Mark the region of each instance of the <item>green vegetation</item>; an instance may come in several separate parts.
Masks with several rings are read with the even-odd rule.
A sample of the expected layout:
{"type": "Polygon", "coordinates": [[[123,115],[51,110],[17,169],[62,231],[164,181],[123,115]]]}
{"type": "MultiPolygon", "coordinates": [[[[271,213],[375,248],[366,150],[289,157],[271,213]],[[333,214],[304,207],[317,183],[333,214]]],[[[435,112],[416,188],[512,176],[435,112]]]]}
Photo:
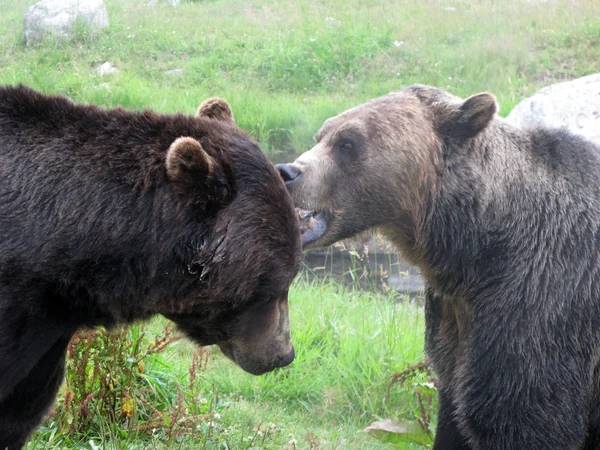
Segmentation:
{"type": "Polygon", "coordinates": [[[415,83],[433,84],[463,97],[486,89],[497,95],[503,115],[509,112],[518,101],[546,83],[600,71],[600,11],[596,0],[554,0],[549,3],[528,4],[525,0],[452,0],[394,1],[386,0],[292,0],[281,2],[262,0],[212,0],[185,2],[174,8],[164,1],[148,7],[149,0],[105,1],[112,26],[95,37],[81,30],[75,42],[57,45],[50,40],[39,48],[24,48],[21,23],[30,1],[4,0],[0,17],[0,83],[25,83],[47,92],[62,92],[79,101],[92,102],[108,106],[121,105],[128,108],[152,108],[166,112],[182,111],[191,114],[202,100],[216,94],[231,102],[238,124],[255,136],[272,156],[278,151],[302,151],[312,144],[312,137],[326,118],[363,101],[415,83]],[[103,79],[97,74],[97,67],[108,60],[121,72],[103,79]]]}
{"type": "MultiPolygon", "coordinates": [[[[531,5],[524,0],[410,0],[289,0],[281,3],[264,0],[196,0],[173,7],[159,0],[151,7],[149,0],[105,0],[112,26],[94,36],[81,27],[73,43],[56,43],[50,38],[42,46],[27,48],[23,41],[23,15],[34,1],[6,0],[0,2],[0,84],[24,83],[47,93],[63,93],[76,100],[108,106],[192,113],[203,99],[217,94],[231,102],[237,122],[259,141],[273,160],[286,160],[312,146],[312,137],[325,119],[356,104],[415,83],[432,84],[463,96],[486,90],[497,95],[503,114],[543,85],[600,71],[600,7],[596,0],[559,0],[531,5]],[[120,72],[102,78],[97,68],[109,60],[120,72]]],[[[369,437],[361,430],[374,420],[393,417],[420,422],[423,429],[435,423],[435,402],[426,374],[393,375],[423,359],[423,311],[418,305],[399,301],[390,293],[366,293],[325,282],[298,280],[291,292],[291,316],[297,359],[289,368],[258,378],[247,375],[215,351],[209,355],[183,339],[164,346],[172,337],[164,319],[116,333],[119,339],[100,330],[92,342],[81,334],[78,346],[72,345],[68,376],[55,412],[35,435],[28,449],[160,449],[169,448],[246,449],[372,449],[389,447],[369,437]]]]}
{"type": "Polygon", "coordinates": [[[330,448],[375,449],[384,446],[361,430],[373,421],[388,416],[412,419],[421,415],[414,391],[414,383],[427,381],[425,376],[410,377],[410,382],[390,384],[394,372],[421,361],[423,341],[423,310],[418,304],[395,301],[394,294],[377,294],[348,290],[333,285],[299,280],[293,285],[290,295],[290,315],[297,358],[289,368],[261,377],[254,377],[243,372],[218,352],[202,351],[184,339],[165,346],[173,338],[163,319],[158,319],[143,327],[138,325],[111,335],[98,330],[95,341],[88,342],[85,334],[71,347],[68,377],[54,413],[35,436],[28,449],[90,448],[90,443],[105,449],[170,448],[245,449],[255,448],[278,449],[330,448]]]}

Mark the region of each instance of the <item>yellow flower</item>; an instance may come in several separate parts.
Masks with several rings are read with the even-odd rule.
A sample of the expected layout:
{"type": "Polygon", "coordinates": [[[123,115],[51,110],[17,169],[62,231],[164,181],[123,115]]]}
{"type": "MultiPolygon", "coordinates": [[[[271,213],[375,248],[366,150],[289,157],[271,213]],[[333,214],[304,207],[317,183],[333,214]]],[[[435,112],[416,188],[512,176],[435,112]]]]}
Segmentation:
{"type": "Polygon", "coordinates": [[[134,399],[130,398],[123,398],[121,402],[121,411],[123,416],[127,417],[131,417],[133,414],[135,403],[134,399]]]}

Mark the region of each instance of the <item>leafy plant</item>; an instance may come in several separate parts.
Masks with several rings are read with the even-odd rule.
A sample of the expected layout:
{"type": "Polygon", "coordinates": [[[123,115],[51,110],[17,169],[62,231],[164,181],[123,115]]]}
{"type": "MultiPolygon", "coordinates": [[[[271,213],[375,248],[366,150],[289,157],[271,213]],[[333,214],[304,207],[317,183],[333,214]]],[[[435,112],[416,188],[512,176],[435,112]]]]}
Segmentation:
{"type": "Polygon", "coordinates": [[[205,348],[198,348],[193,352],[189,369],[189,382],[184,394],[177,381],[173,380],[171,375],[149,367],[155,367],[156,358],[181,337],[174,333],[173,325],[167,323],[152,338],[148,338],[145,324],[128,328],[120,327],[112,331],[103,329],[79,331],[72,339],[68,347],[66,382],[62,399],[52,413],[51,420],[58,436],[65,435],[70,442],[84,439],[93,431],[102,433],[106,423],[110,423],[110,434],[124,437],[129,433],[155,433],[158,428],[169,441],[193,428],[206,419],[207,407],[197,402],[198,382],[208,362],[210,351],[205,348]]]}
{"type": "Polygon", "coordinates": [[[404,387],[408,385],[416,399],[417,408],[413,410],[414,420],[396,419],[386,419],[373,422],[363,430],[369,435],[385,443],[390,443],[400,447],[408,443],[431,448],[435,431],[437,404],[437,381],[424,360],[416,364],[394,374],[388,386],[388,398],[394,386],[404,387]]]}

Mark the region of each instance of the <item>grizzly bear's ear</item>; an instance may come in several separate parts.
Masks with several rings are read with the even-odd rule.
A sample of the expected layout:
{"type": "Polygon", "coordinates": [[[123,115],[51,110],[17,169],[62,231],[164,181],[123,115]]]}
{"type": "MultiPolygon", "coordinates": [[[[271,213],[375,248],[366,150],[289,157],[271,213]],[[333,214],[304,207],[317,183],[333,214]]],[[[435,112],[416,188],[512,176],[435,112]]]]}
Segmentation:
{"type": "Polygon", "coordinates": [[[472,96],[466,99],[451,115],[448,122],[445,127],[445,131],[452,137],[459,138],[470,138],[475,136],[484,129],[492,120],[498,109],[495,97],[491,93],[484,92],[472,96]]]}
{"type": "Polygon", "coordinates": [[[234,185],[232,169],[229,164],[223,161],[218,161],[206,152],[198,140],[190,137],[180,137],[173,142],[169,148],[166,157],[166,170],[168,178],[172,183],[175,191],[183,197],[188,204],[197,204],[205,207],[208,203],[224,204],[230,201],[234,193],[234,185]]]}
{"type": "Polygon", "coordinates": [[[172,181],[180,181],[184,178],[191,176],[196,178],[203,177],[207,177],[214,169],[215,164],[213,158],[207,154],[199,142],[191,137],[180,137],[172,143],[167,153],[166,165],[168,177],[172,181]]]}
{"type": "Polygon", "coordinates": [[[234,119],[231,107],[228,102],[218,97],[214,97],[207,100],[202,103],[197,110],[196,117],[206,117],[218,120],[234,123],[234,119]]]}

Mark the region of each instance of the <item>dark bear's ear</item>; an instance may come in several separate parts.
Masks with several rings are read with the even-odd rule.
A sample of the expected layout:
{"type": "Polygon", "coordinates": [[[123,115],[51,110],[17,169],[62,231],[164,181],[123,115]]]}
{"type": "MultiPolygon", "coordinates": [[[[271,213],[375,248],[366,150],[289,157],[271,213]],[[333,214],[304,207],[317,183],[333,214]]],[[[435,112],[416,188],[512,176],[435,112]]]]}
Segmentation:
{"type": "Polygon", "coordinates": [[[464,139],[474,137],[485,128],[492,120],[498,109],[495,97],[491,93],[484,92],[472,96],[466,99],[450,116],[444,130],[449,136],[464,139]]]}
{"type": "Polygon", "coordinates": [[[186,178],[194,178],[196,182],[201,178],[207,178],[214,169],[215,162],[211,156],[207,154],[200,143],[196,140],[190,137],[180,137],[172,143],[167,153],[166,166],[170,181],[179,182],[186,178]]]}
{"type": "Polygon", "coordinates": [[[234,183],[232,169],[226,161],[217,160],[206,152],[198,140],[190,137],[180,137],[173,142],[168,150],[166,158],[166,167],[167,175],[177,193],[181,195],[187,203],[205,206],[210,203],[224,204],[230,201],[234,193],[234,183]]]}
{"type": "Polygon", "coordinates": [[[207,100],[202,103],[197,110],[196,117],[206,117],[218,120],[234,123],[234,119],[231,107],[228,102],[218,97],[214,97],[207,100]]]}

